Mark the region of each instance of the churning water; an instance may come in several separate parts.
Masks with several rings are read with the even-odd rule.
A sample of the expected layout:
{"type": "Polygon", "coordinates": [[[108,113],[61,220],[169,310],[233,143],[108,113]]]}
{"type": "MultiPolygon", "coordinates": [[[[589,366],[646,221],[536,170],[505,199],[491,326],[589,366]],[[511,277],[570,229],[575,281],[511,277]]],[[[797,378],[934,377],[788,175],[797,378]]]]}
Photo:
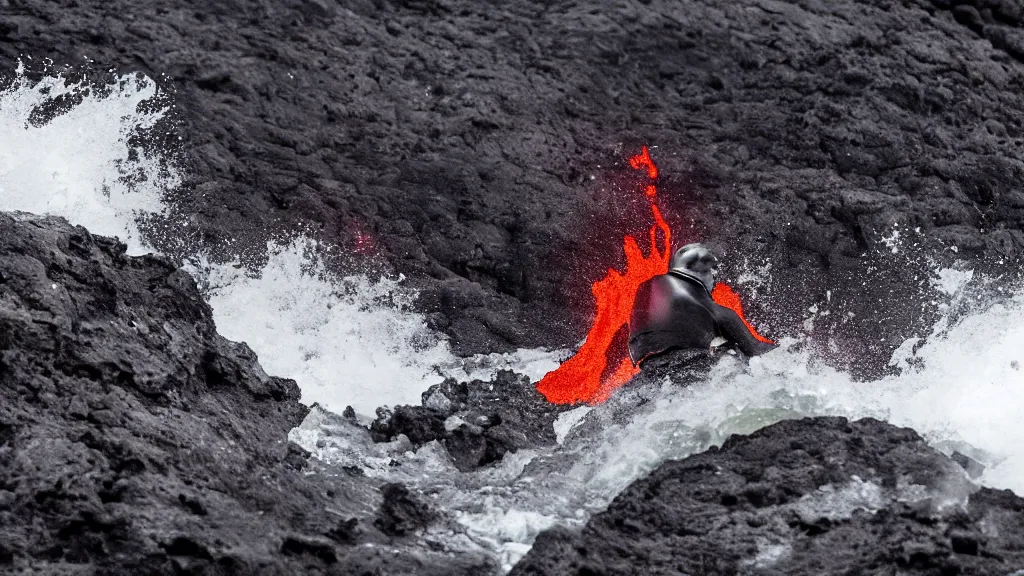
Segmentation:
{"type": "MultiPolygon", "coordinates": [[[[943,319],[922,339],[910,339],[892,355],[899,374],[868,382],[856,382],[846,373],[829,367],[806,342],[796,339],[746,365],[726,356],[702,382],[686,388],[670,385],[621,390],[607,405],[568,412],[557,424],[561,444],[547,449],[508,455],[496,468],[460,474],[435,443],[414,452],[399,445],[378,445],[316,409],[291,436],[328,465],[359,465],[370,475],[409,483],[427,492],[452,518],[426,535],[449,547],[484,550],[507,568],[526,552],[538,532],[555,524],[580,525],[630,483],[667,459],[679,458],[782,419],[813,415],[871,416],[916,429],[938,448],[964,450],[987,464],[981,483],[1024,493],[1024,428],[1019,419],[1024,401],[1024,292],[1019,287],[955,320],[943,319]]],[[[301,238],[283,245],[269,245],[269,260],[261,270],[205,262],[198,246],[190,270],[202,277],[219,331],[229,338],[248,341],[269,373],[298,380],[304,400],[338,412],[348,404],[367,416],[378,406],[418,402],[420,393],[447,373],[463,378],[486,376],[502,366],[517,369],[536,379],[555,366],[562,353],[528,350],[467,360],[453,357],[443,336],[432,332],[411,306],[417,296],[396,279],[372,280],[363,276],[335,277],[318,260],[319,245],[301,238]]],[[[163,212],[172,201],[179,176],[161,160],[131,146],[132,138],[159,122],[167,110],[151,105],[158,92],[152,80],[126,76],[99,93],[54,77],[34,83],[19,75],[0,95],[0,210],[60,215],[99,234],[120,236],[136,254],[149,250],[138,224],[139,218],[163,212]],[[67,103],[55,114],[39,115],[57,99],[67,103]]],[[[955,304],[978,279],[968,271],[934,271],[935,299],[955,304]]]]}

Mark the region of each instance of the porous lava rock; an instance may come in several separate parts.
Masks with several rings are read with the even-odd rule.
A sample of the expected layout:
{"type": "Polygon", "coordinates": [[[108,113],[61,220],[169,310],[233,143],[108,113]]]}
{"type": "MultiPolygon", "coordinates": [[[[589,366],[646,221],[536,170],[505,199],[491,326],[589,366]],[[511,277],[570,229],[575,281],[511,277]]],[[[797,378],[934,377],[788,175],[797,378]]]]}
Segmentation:
{"type": "MultiPolygon", "coordinates": [[[[621,263],[621,235],[645,231],[648,211],[623,158],[647,143],[662,172],[658,198],[678,241],[706,240],[721,254],[727,279],[772,265],[759,299],[745,301],[755,322],[771,337],[800,331],[809,305],[829,308],[810,331],[854,359],[881,358],[929,322],[936,308],[917,306],[930,277],[902,248],[881,243],[898,233],[941,261],[970,257],[976,266],[1013,264],[1024,251],[1024,139],[1020,7],[1014,1],[885,0],[621,0],[600,5],[577,1],[337,0],[0,0],[0,73],[12,74],[20,58],[33,76],[49,61],[103,83],[107,73],[145,72],[170,93],[176,109],[148,146],[167,149],[186,177],[153,245],[176,258],[188,230],[214,258],[258,256],[276,233],[297,231],[385,262],[421,291],[418,305],[463,354],[577,343],[592,319],[590,284],[621,263]]],[[[373,525],[384,495],[368,481],[337,477],[333,498],[296,470],[305,459],[283,436],[302,414],[293,384],[262,375],[248,350],[216,338],[208,313],[186,276],[160,258],[127,259],[115,243],[55,222],[2,220],[4,363],[0,429],[0,563],[14,571],[73,569],[72,562],[89,561],[110,572],[237,570],[255,572],[412,571],[401,546],[373,525]],[[390,543],[387,549],[347,545],[353,541],[390,543]],[[328,499],[345,513],[328,522],[328,499]]],[[[902,486],[871,474],[872,469],[903,470],[934,495],[928,475],[873,456],[906,449],[955,479],[949,466],[911,434],[878,423],[785,423],[658,471],[631,488],[581,535],[544,535],[519,572],[555,566],[592,574],[626,569],[625,560],[667,571],[670,557],[695,574],[755,566],[797,573],[814,558],[809,542],[842,551],[842,537],[878,532],[858,545],[870,562],[923,572],[1003,570],[1016,558],[1020,501],[1007,493],[980,489],[959,512],[920,510],[889,497],[902,486]],[[816,518],[757,526],[760,512],[792,518],[794,505],[826,495],[878,485],[884,507],[823,523],[816,518]],[[641,497],[670,475],[696,476],[715,493],[685,493],[684,507],[659,515],[663,499],[641,497]],[[752,447],[801,462],[818,477],[775,483],[777,464],[752,447]],[[847,446],[852,463],[837,472],[805,447],[847,446]],[[686,463],[718,460],[729,466],[689,470],[686,463]]],[[[459,572],[463,566],[452,559],[448,565],[417,564],[419,573],[459,572]]],[[[415,428],[424,438],[440,433],[434,420],[415,428]]],[[[658,489],[687,489],[668,479],[658,489]]],[[[857,566],[854,553],[834,560],[857,566]]]]}
{"type": "MultiPolygon", "coordinates": [[[[1010,1],[625,0],[603,3],[527,0],[499,5],[468,0],[220,0],[195,4],[167,0],[6,0],[0,4],[0,65],[11,73],[20,57],[34,74],[44,61],[104,71],[147,73],[173,94],[175,129],[161,132],[180,154],[187,180],[175,194],[176,218],[196,228],[205,250],[227,257],[261,252],[274,233],[300,230],[352,252],[374,252],[421,290],[420,306],[461,352],[490,352],[524,346],[574,344],[584,334],[592,313],[589,285],[621,262],[621,235],[644,232],[649,217],[623,158],[648,143],[661,170],[660,201],[678,241],[707,240],[723,255],[729,277],[771,263],[771,283],[750,306],[769,334],[797,333],[810,304],[828,305],[833,314],[820,318],[812,332],[857,356],[886,360],[894,347],[929,324],[936,310],[913,305],[928,288],[928,273],[889,253],[881,241],[895,231],[943,257],[1016,261],[1024,249],[1024,165],[1021,161],[1024,98],[1020,6],[1010,1]]],[[[174,237],[160,248],[171,254],[181,242],[174,237]]]]}
{"type": "Polygon", "coordinates": [[[871,419],[855,421],[825,417],[777,423],[747,436],[733,435],[721,446],[682,460],[666,462],[618,495],[605,512],[595,515],[580,533],[558,528],[541,534],[527,556],[512,570],[511,575],[584,575],[783,574],[790,575],[899,573],[904,574],[1010,574],[1024,566],[1024,500],[1011,492],[975,487],[960,466],[928,446],[916,432],[871,419]]]}
{"type": "Polygon", "coordinates": [[[404,536],[426,527],[436,517],[436,513],[403,485],[399,483],[390,483],[384,485],[381,490],[384,499],[374,524],[383,532],[393,536],[404,536]]]}
{"type": "Polygon", "coordinates": [[[191,277],[161,257],[126,257],[124,245],[58,219],[17,218],[0,213],[0,572],[7,574],[336,574],[481,573],[477,559],[443,557],[393,538],[423,526],[431,517],[405,513],[402,533],[384,534],[373,525],[372,518],[402,511],[377,486],[363,477],[307,475],[307,452],[287,441],[287,433],[307,415],[294,381],[266,376],[247,346],[231,342],[216,334],[211,314],[191,277]]]}
{"type": "Polygon", "coordinates": [[[423,406],[399,406],[391,410],[380,410],[377,418],[370,426],[371,436],[378,442],[392,441],[402,434],[417,448],[432,441],[439,441],[446,449],[458,470],[467,471],[499,461],[508,453],[523,449],[554,445],[556,440],[553,424],[559,415],[570,407],[550,404],[536,390],[528,377],[509,370],[500,370],[491,381],[474,380],[469,382],[460,382],[450,378],[422,393],[423,406]]]}

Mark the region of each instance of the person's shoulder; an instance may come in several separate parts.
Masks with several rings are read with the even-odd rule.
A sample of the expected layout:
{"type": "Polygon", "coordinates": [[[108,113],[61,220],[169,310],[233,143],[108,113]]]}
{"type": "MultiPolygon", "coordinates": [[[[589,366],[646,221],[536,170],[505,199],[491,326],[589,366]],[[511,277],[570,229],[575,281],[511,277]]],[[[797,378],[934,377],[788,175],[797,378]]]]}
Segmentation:
{"type": "Polygon", "coordinates": [[[666,274],[662,276],[666,278],[667,282],[684,285],[688,287],[700,288],[703,293],[705,290],[699,279],[693,277],[679,270],[671,270],[666,274]]]}

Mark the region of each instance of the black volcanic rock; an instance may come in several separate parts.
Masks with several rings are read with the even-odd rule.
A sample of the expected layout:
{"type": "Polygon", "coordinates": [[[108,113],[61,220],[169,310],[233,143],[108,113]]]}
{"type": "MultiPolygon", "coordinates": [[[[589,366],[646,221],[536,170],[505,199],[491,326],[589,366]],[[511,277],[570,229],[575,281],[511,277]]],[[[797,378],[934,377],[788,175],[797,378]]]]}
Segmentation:
{"type": "Polygon", "coordinates": [[[188,181],[178,193],[176,221],[195,223],[205,248],[224,255],[262,250],[272,233],[300,229],[346,249],[369,245],[422,290],[419,305],[462,352],[488,352],[520,346],[573,344],[584,332],[591,313],[589,285],[621,260],[621,234],[642,232],[650,221],[623,158],[646,142],[661,168],[660,200],[679,241],[708,240],[724,254],[729,275],[772,258],[772,287],[749,306],[774,334],[797,332],[808,305],[828,302],[834,314],[817,322],[815,331],[858,356],[886,360],[892,348],[932,319],[906,303],[927,287],[926,273],[871,252],[896,223],[944,257],[1018,259],[1024,249],[1024,165],[1020,160],[1024,98],[1020,8],[1017,2],[906,1],[632,0],[610,3],[524,1],[500,5],[464,0],[410,2],[225,0],[196,4],[162,0],[7,0],[0,5],[0,66],[12,72],[20,55],[76,67],[91,58],[97,71],[145,72],[174,93],[176,124],[157,144],[178,142],[188,181]]]}
{"type": "Polygon", "coordinates": [[[511,575],[581,575],[785,574],[790,575],[898,573],[907,574],[1012,574],[1024,565],[1024,500],[1012,493],[973,486],[956,463],[930,448],[915,432],[870,419],[850,422],[842,418],[817,418],[777,423],[747,436],[731,436],[722,446],[680,461],[665,462],[648,477],[634,483],[614,500],[607,510],[593,517],[580,534],[561,529],[541,533],[529,554],[512,570],[511,575]]]}
{"type": "Polygon", "coordinates": [[[403,536],[425,527],[436,518],[436,514],[432,511],[428,505],[421,501],[403,485],[398,483],[385,484],[381,489],[383,500],[374,523],[383,533],[393,536],[403,536]]]}
{"type": "MultiPolygon", "coordinates": [[[[364,477],[307,475],[305,451],[287,441],[287,433],[307,414],[294,381],[266,376],[247,346],[230,342],[216,334],[210,311],[191,278],[162,257],[126,257],[124,245],[55,219],[16,219],[0,213],[0,573],[199,574],[336,574],[481,573],[478,559],[438,559],[357,520],[396,508],[364,477]]],[[[423,525],[429,517],[408,515],[423,525]]]]}
{"type": "MultiPolygon", "coordinates": [[[[175,113],[140,144],[168,151],[186,172],[167,222],[148,222],[153,244],[176,259],[192,234],[216,257],[257,256],[277,233],[302,231],[350,252],[372,252],[421,290],[418,305],[463,353],[577,343],[592,316],[590,283],[621,263],[621,236],[644,231],[650,219],[623,157],[649,143],[660,169],[659,199],[678,241],[707,240],[723,256],[728,279],[771,260],[770,282],[747,308],[772,337],[797,331],[811,303],[830,307],[812,331],[857,361],[882,358],[932,318],[916,303],[929,284],[920,262],[878,253],[879,240],[896,226],[940,263],[963,257],[1015,263],[1024,252],[1023,75],[1020,8],[1017,1],[622,0],[612,3],[337,0],[0,0],[0,73],[11,73],[22,56],[32,76],[48,59],[103,83],[107,70],[148,73],[173,95],[175,113]]],[[[115,243],[53,221],[19,222],[0,216],[0,350],[0,570],[41,571],[86,561],[106,572],[482,573],[469,559],[421,560],[408,535],[383,534],[373,520],[392,515],[384,495],[362,475],[319,478],[284,436],[303,414],[294,384],[264,376],[249,349],[219,339],[190,279],[163,259],[128,259],[115,243]]],[[[975,491],[963,509],[936,511],[899,491],[906,485],[934,496],[961,474],[910,434],[874,423],[819,421],[778,426],[660,470],[631,488],[581,535],[549,532],[518,570],[554,573],[635,573],[638,566],[695,573],[731,572],[760,556],[766,572],[821,573],[813,543],[828,551],[830,564],[923,573],[1008,572],[1019,568],[1020,500],[1007,492],[975,491]],[[880,510],[819,517],[813,503],[879,486],[880,510]]],[[[380,423],[375,433],[443,440],[463,470],[481,466],[511,449],[550,442],[549,413],[501,409],[502,396],[476,404],[471,389],[451,393],[380,423]],[[451,415],[465,422],[440,434],[451,415]]]]}
{"type": "Polygon", "coordinates": [[[550,404],[538,393],[529,378],[509,370],[500,370],[491,381],[458,382],[450,378],[422,393],[423,406],[399,406],[392,410],[382,410],[370,427],[372,437],[378,442],[391,441],[404,434],[416,448],[436,439],[445,447],[458,470],[467,471],[501,460],[506,453],[522,449],[554,445],[556,438],[553,425],[559,414],[571,407],[550,404]]]}

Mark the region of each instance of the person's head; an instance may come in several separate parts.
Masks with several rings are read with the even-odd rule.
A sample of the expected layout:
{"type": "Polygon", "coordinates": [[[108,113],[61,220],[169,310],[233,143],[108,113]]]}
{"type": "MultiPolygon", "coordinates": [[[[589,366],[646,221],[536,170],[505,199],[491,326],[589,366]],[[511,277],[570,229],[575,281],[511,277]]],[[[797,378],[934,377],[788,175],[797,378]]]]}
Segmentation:
{"type": "Polygon", "coordinates": [[[674,252],[670,264],[670,268],[690,276],[700,281],[709,293],[715,287],[718,261],[708,248],[698,243],[685,245],[674,252]]]}

